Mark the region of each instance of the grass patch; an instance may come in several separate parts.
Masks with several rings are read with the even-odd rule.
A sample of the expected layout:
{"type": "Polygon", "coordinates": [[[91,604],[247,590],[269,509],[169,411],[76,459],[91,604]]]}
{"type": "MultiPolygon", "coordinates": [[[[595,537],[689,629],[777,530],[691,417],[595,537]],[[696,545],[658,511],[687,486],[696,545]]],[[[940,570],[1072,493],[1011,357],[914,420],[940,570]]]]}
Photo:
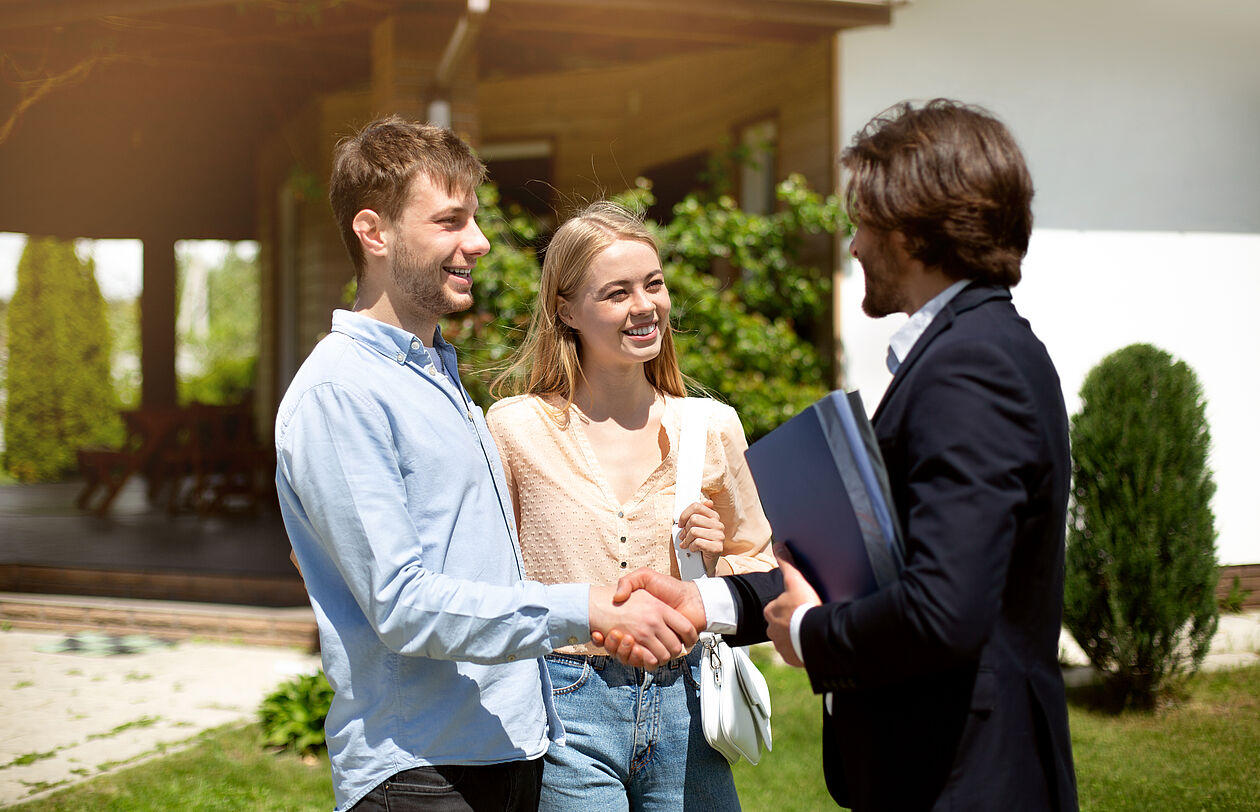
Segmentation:
{"type": "Polygon", "coordinates": [[[327,812],[333,805],[330,771],[325,757],[311,766],[294,756],[265,753],[258,726],[218,728],[198,736],[190,748],[62,789],[54,793],[10,808],[16,812],[83,812],[149,812],[231,810],[235,812],[327,812]]]}
{"type": "Polygon", "coordinates": [[[30,765],[38,761],[54,757],[59,750],[56,749],[44,752],[34,752],[28,753],[18,756],[8,763],[0,766],[0,770],[6,769],[10,767],[30,765]]]}
{"type": "Polygon", "coordinates": [[[87,740],[93,740],[113,737],[129,730],[140,728],[150,727],[161,720],[161,716],[146,716],[118,725],[104,733],[91,734],[87,736],[87,740]]]}
{"type": "MultiPolygon", "coordinates": [[[[1100,713],[1078,703],[1069,706],[1082,811],[1091,812],[1118,810],[1255,810],[1260,796],[1260,771],[1255,758],[1260,749],[1260,665],[1248,668],[1200,674],[1189,684],[1186,702],[1153,715],[1100,713]]],[[[265,750],[258,725],[222,728],[199,736],[189,748],[66,788],[13,809],[28,812],[93,810],[139,812],[178,809],[193,812],[216,810],[326,812],[334,803],[326,755],[310,764],[289,753],[274,755],[265,750]]],[[[774,705],[775,749],[755,768],[742,761],[734,770],[742,805],[747,812],[810,812],[835,808],[823,784],[820,747],[821,699],[811,693],[805,672],[767,663],[764,650],[754,648],[753,656],[770,683],[774,705]]]]}
{"type": "MultiPolygon", "coordinates": [[[[1256,810],[1260,793],[1260,665],[1246,668],[1200,673],[1187,687],[1187,701],[1152,715],[1132,713],[1111,716],[1074,702],[1068,708],[1082,812],[1173,810],[1256,810]]],[[[812,694],[804,671],[766,664],[755,648],[752,653],[772,689],[775,747],[755,768],[742,761],[733,769],[742,804],[747,811],[802,812],[836,808],[824,786],[821,764],[821,698],[812,694]]]]}

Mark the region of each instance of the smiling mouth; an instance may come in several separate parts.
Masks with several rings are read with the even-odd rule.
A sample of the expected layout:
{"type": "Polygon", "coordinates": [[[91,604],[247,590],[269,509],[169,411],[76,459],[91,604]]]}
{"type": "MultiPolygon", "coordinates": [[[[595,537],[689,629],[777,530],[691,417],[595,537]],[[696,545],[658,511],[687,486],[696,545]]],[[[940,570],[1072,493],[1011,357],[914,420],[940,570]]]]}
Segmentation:
{"type": "Polygon", "coordinates": [[[631,328],[623,331],[625,334],[634,337],[644,337],[652,334],[656,329],[658,323],[654,322],[649,324],[631,328]]]}
{"type": "Polygon", "coordinates": [[[443,270],[450,274],[467,280],[471,280],[472,268],[463,268],[444,266],[443,270]]]}

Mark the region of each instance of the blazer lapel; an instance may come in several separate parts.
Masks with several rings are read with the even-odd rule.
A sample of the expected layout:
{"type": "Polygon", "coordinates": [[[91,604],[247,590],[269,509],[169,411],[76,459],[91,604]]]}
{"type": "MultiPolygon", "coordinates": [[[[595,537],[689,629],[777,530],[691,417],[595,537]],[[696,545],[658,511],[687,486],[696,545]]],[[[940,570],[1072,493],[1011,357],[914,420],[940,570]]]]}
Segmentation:
{"type": "Polygon", "coordinates": [[[872,423],[877,421],[882,411],[911,369],[935,338],[951,327],[958,315],[994,299],[1010,300],[1011,296],[1009,288],[986,285],[978,282],[973,282],[957,294],[930,323],[924,332],[915,343],[907,357],[899,366],[871,418],[872,423]]]}

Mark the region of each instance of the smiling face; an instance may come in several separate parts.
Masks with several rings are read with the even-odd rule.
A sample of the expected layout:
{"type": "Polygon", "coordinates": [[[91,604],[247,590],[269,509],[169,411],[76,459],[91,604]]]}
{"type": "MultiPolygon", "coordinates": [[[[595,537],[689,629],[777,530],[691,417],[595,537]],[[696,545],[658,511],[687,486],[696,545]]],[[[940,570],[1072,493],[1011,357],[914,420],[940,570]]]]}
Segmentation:
{"type": "Polygon", "coordinates": [[[671,305],[657,253],[652,246],[635,240],[619,239],[596,256],[588,267],[583,281],[570,297],[559,299],[558,313],[562,321],[578,333],[581,361],[584,368],[592,365],[621,367],[646,363],[660,353],[671,305]]]}
{"type": "Polygon", "coordinates": [[[435,322],[444,316],[472,307],[472,273],[477,259],[489,251],[490,245],[476,223],[477,199],[474,191],[450,193],[421,173],[412,180],[408,201],[396,223],[386,226],[393,234],[389,250],[390,280],[399,293],[399,306],[408,310],[412,316],[424,322],[435,322]]]}

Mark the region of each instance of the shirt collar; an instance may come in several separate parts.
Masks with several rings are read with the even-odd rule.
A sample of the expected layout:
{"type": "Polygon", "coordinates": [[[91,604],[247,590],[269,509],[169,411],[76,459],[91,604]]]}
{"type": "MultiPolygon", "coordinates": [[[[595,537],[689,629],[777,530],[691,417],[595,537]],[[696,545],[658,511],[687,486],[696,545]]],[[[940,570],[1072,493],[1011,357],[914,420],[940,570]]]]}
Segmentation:
{"type": "MultiPolygon", "coordinates": [[[[338,309],[333,312],[332,331],[342,333],[364,344],[389,359],[401,363],[418,354],[425,360],[427,353],[420,338],[398,327],[352,311],[338,309]]],[[[453,362],[453,349],[443,338],[439,327],[433,335],[433,346],[447,359],[447,350],[452,353],[450,357],[453,362]]]]}
{"type": "Polygon", "coordinates": [[[894,374],[932,321],[949,302],[972,281],[964,278],[952,284],[934,297],[911,315],[910,319],[891,336],[886,361],[889,371],[894,374]]]}

